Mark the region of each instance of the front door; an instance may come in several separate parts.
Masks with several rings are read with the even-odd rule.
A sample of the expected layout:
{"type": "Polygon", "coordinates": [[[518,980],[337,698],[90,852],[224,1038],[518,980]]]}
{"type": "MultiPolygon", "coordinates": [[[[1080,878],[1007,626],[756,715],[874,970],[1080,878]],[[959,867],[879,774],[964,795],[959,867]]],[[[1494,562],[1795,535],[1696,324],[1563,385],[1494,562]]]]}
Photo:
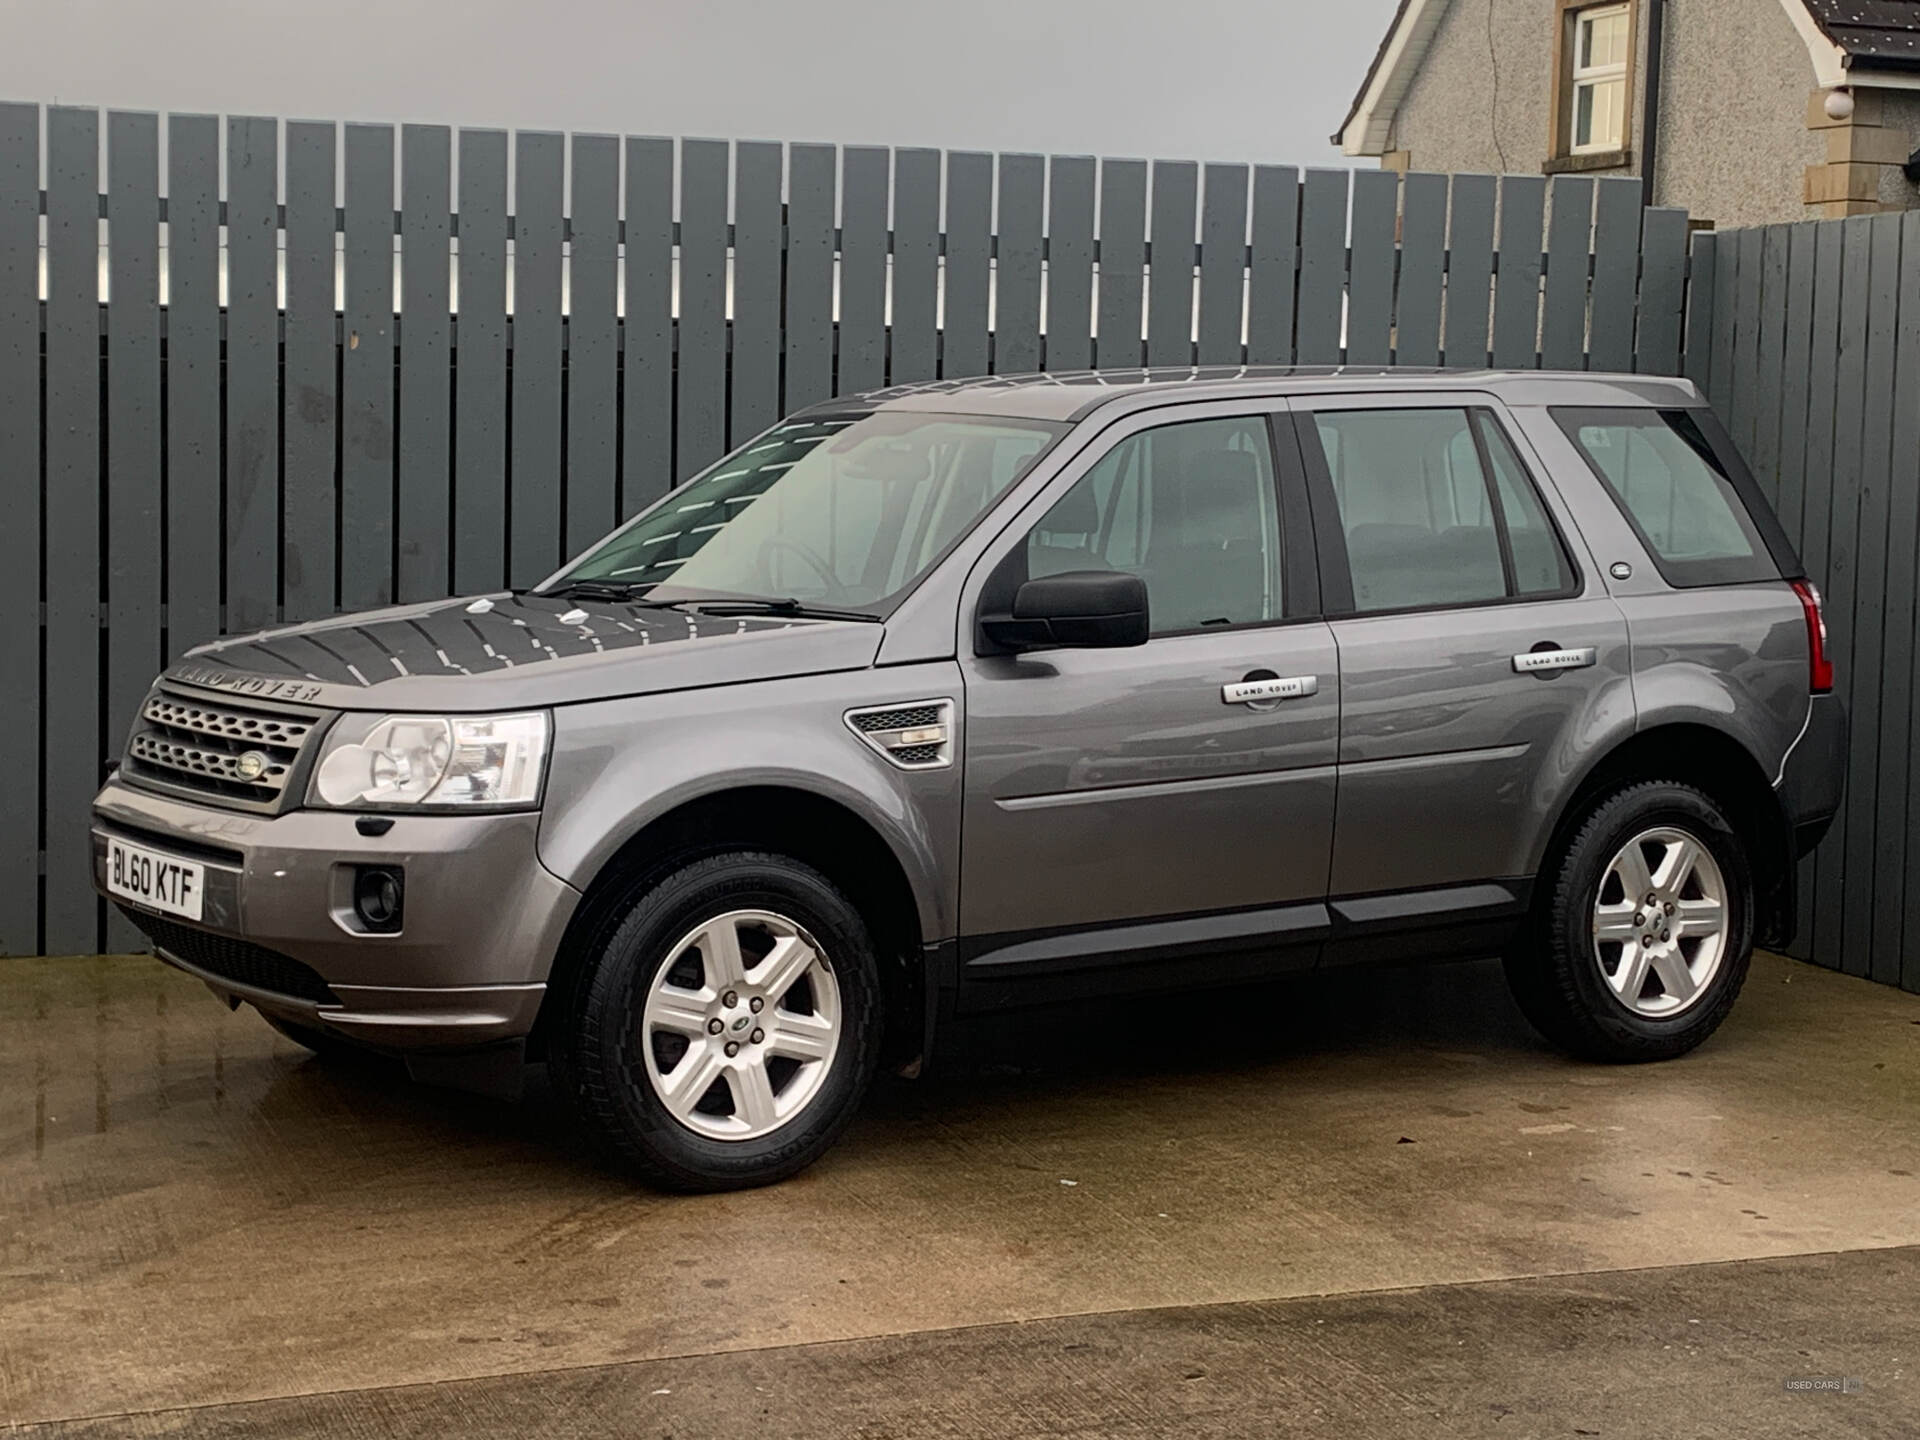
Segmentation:
{"type": "Polygon", "coordinates": [[[966,615],[1028,578],[1077,570],[1126,570],[1146,579],[1152,636],[1142,647],[993,654],[963,642],[966,724],[961,916],[964,997],[989,1004],[1042,996],[1046,976],[1068,990],[1099,970],[1098,989],[1164,980],[1167,965],[1249,974],[1314,960],[1320,936],[1333,820],[1338,694],[1337,650],[1319,611],[1298,458],[1279,484],[1269,414],[1215,404],[1123,420],[1027,508],[979,565],[966,615]]]}
{"type": "Polygon", "coordinates": [[[1633,713],[1625,620],[1573,536],[1551,487],[1537,484],[1491,397],[1342,395],[1293,402],[1318,525],[1326,606],[1341,656],[1342,725],[1330,895],[1336,935],[1328,959],[1390,958],[1395,933],[1408,934],[1407,954],[1477,949],[1521,908],[1583,735],[1633,713]]]}

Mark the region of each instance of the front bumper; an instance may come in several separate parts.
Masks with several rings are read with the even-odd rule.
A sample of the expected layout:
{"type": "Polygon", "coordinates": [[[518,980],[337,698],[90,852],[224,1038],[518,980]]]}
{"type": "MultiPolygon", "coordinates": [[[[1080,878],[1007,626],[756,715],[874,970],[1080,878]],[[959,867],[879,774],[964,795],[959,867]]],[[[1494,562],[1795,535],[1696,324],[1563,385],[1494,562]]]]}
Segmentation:
{"type": "Polygon", "coordinates": [[[539,815],[523,813],[490,816],[398,815],[385,835],[360,834],[353,813],[299,810],[275,816],[245,814],[152,794],[114,778],[96,798],[93,811],[94,880],[104,895],[107,835],[198,861],[206,867],[201,923],[153,916],[116,900],[152,936],[161,958],[205,981],[216,993],[300,1023],[331,1029],[365,1043],[400,1051],[486,1045],[524,1037],[533,1027],[551,966],[580,894],[540,865],[536,845],[539,815]],[[354,922],[349,896],[353,865],[398,865],[406,872],[403,928],[391,934],[368,933],[354,922]]]}

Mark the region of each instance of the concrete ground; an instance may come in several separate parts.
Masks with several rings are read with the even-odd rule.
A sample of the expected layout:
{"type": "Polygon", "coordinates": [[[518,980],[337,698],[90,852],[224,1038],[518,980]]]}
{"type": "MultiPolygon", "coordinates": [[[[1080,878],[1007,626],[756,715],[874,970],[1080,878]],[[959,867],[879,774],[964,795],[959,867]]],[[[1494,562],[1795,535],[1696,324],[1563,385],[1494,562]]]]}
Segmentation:
{"type": "Polygon", "coordinates": [[[1267,988],[1000,1021],[967,1059],[920,1083],[884,1082],[833,1156],[787,1186],[718,1198],[663,1197],[601,1172],[573,1150],[542,1087],[517,1107],[419,1088],[385,1065],[320,1063],[157,962],[136,958],[0,961],[0,1421],[32,1434],[762,1435],[1871,1436],[1920,1435],[1920,998],[1763,955],[1727,1027],[1694,1057],[1658,1067],[1602,1068],[1560,1059],[1526,1030],[1489,965],[1316,977],[1267,988]],[[1794,1377],[1852,1378],[1853,1393],[1789,1390],[1794,1377]]]}

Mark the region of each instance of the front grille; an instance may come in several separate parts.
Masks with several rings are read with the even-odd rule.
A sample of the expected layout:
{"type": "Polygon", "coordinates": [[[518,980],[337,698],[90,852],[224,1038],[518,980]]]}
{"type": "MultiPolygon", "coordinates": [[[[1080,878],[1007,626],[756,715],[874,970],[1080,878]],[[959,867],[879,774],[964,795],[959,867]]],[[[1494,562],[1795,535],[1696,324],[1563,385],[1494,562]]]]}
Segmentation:
{"type": "Polygon", "coordinates": [[[323,1005],[338,1005],[342,1001],[317,972],[301,962],[251,942],[193,928],[122,904],[119,909],[162,950],[196,969],[240,985],[323,1005]]]}
{"type": "Polygon", "coordinates": [[[218,798],[247,808],[277,810],[297,769],[303,748],[319,727],[320,717],[311,713],[208,701],[157,690],[146,699],[128,745],[124,770],[127,777],[218,798]]]}

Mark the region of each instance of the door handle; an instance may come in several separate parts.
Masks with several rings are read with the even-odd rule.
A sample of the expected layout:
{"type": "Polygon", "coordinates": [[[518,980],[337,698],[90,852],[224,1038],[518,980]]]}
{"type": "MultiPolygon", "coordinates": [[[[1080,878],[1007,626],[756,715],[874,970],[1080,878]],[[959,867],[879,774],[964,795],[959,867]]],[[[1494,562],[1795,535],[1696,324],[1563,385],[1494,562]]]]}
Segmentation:
{"type": "Polygon", "coordinates": [[[1514,671],[1521,673],[1556,673],[1563,670],[1593,666],[1597,659],[1596,647],[1561,648],[1548,646],[1513,655],[1512,664],[1514,671]]]}
{"type": "Polygon", "coordinates": [[[1223,703],[1268,707],[1282,700],[1307,697],[1316,694],[1319,688],[1318,677],[1314,675],[1278,677],[1268,675],[1221,686],[1223,703]]]}

